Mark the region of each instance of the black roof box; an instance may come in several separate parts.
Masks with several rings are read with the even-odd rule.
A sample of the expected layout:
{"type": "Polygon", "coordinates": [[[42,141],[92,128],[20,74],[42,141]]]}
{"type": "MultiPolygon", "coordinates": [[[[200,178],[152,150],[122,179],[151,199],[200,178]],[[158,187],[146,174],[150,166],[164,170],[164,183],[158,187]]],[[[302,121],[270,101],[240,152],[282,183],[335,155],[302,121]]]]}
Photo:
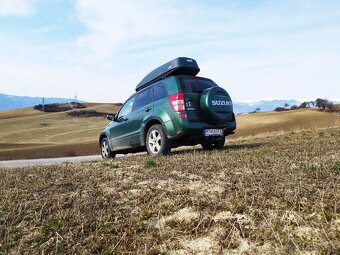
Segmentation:
{"type": "Polygon", "coordinates": [[[157,81],[165,78],[172,75],[197,75],[200,70],[195,60],[191,58],[181,57],[179,57],[157,68],[148,74],[136,87],[136,91],[138,91],[157,81]]]}

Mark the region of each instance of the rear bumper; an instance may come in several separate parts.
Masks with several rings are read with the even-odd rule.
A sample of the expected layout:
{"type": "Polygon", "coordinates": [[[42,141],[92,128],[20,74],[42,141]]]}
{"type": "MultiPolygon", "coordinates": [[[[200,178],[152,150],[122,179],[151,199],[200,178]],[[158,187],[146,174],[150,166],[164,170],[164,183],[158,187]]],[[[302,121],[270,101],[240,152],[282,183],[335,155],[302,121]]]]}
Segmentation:
{"type": "Polygon", "coordinates": [[[184,136],[189,136],[193,137],[193,139],[197,138],[198,139],[204,138],[203,134],[203,130],[209,128],[219,129],[223,129],[224,135],[225,136],[227,136],[234,133],[234,131],[236,128],[236,121],[230,122],[228,122],[222,125],[214,125],[209,123],[203,122],[189,122],[189,121],[185,119],[181,121],[180,125],[176,125],[177,128],[174,127],[174,125],[173,121],[169,121],[169,123],[164,123],[165,125],[165,130],[167,135],[169,139],[175,140],[180,138],[184,136]]]}

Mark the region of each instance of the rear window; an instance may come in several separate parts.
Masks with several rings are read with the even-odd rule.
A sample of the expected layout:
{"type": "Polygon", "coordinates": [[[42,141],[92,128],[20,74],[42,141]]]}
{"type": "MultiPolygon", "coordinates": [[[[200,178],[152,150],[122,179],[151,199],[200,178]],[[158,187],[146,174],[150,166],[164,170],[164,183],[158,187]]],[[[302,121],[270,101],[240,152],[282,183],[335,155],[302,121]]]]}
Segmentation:
{"type": "Polygon", "coordinates": [[[168,94],[166,89],[163,83],[157,83],[157,84],[153,86],[154,96],[154,101],[157,101],[163,98],[168,97],[168,94]]]}
{"type": "Polygon", "coordinates": [[[194,92],[198,93],[202,92],[206,89],[211,87],[218,86],[214,82],[208,79],[199,78],[187,77],[181,77],[179,79],[183,94],[184,93],[189,93],[194,92]]]}
{"type": "Polygon", "coordinates": [[[149,89],[146,89],[137,94],[136,99],[133,106],[133,111],[134,111],[143,107],[151,103],[152,103],[152,91],[149,87],[149,89]]]}

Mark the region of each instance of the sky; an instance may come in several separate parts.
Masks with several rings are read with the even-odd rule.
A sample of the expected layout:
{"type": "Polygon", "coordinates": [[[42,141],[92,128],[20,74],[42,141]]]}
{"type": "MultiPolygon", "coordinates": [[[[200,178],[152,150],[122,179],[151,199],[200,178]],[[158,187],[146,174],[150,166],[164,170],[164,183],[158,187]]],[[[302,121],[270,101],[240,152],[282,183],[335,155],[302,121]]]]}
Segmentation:
{"type": "Polygon", "coordinates": [[[180,56],[195,58],[201,69],[200,76],[210,78],[228,91],[234,101],[252,101],[275,98],[304,100],[321,97],[340,101],[340,1],[336,0],[256,0],[140,0],[0,0],[0,93],[15,95],[73,98],[76,94],[79,99],[91,102],[124,102],[134,91],[136,86],[145,75],[160,65],[180,56]]]}

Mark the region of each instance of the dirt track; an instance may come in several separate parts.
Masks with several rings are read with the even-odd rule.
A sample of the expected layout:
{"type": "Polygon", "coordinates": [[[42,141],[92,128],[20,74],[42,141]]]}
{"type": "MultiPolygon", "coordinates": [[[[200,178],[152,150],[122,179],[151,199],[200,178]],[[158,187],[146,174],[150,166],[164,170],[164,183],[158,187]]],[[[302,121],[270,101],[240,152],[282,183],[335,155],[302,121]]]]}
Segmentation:
{"type": "Polygon", "coordinates": [[[0,167],[16,167],[31,166],[46,165],[59,164],[69,162],[69,163],[78,162],[92,161],[101,159],[101,155],[93,155],[91,156],[85,156],[71,157],[51,158],[41,159],[21,160],[16,160],[0,161],[0,167]]]}

